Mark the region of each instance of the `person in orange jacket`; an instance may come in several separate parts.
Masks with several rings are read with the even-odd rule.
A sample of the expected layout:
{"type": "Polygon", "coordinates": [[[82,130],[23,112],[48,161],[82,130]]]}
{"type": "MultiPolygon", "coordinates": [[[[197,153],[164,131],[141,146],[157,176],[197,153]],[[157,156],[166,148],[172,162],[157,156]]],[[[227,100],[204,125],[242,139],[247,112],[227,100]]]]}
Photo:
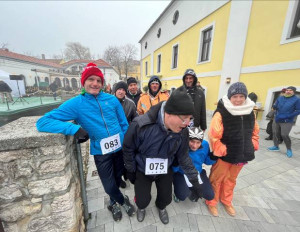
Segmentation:
{"type": "Polygon", "coordinates": [[[228,94],[224,96],[219,101],[211,122],[208,135],[211,148],[213,152],[212,159],[216,159],[218,161],[212,166],[209,178],[215,192],[215,196],[213,200],[206,201],[209,212],[214,216],[218,216],[218,212],[217,205],[220,199],[227,213],[231,216],[235,216],[236,212],[232,204],[233,194],[234,189],[238,175],[244,165],[255,158],[254,152],[259,149],[259,127],[254,115],[253,108],[255,104],[247,97],[248,93],[247,89],[244,83],[240,82],[236,82],[229,87],[228,94]]]}
{"type": "Polygon", "coordinates": [[[144,114],[153,106],[159,103],[159,102],[168,100],[169,96],[168,92],[166,91],[160,91],[162,86],[161,81],[160,81],[158,76],[152,76],[149,81],[148,84],[148,92],[146,93],[141,94],[140,98],[137,105],[137,110],[139,115],[143,115],[144,114]]]}

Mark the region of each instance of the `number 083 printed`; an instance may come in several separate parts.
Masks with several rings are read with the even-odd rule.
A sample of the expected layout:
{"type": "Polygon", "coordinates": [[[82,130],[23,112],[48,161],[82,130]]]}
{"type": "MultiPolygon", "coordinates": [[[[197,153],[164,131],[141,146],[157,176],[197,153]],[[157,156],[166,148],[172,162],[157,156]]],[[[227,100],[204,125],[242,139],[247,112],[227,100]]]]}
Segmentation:
{"type": "Polygon", "coordinates": [[[164,174],[166,174],[168,169],[168,159],[152,158],[146,158],[146,162],[145,173],[147,175],[164,174]]]}
{"type": "Polygon", "coordinates": [[[117,134],[101,140],[100,144],[102,152],[103,155],[114,151],[121,147],[120,136],[121,135],[117,134]]]}

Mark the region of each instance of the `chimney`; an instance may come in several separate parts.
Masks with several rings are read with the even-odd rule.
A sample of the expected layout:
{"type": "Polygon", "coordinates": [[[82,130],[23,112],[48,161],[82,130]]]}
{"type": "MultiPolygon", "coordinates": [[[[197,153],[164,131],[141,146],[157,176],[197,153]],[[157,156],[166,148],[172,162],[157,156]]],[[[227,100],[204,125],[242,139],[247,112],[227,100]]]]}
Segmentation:
{"type": "Polygon", "coordinates": [[[45,54],[42,54],[42,59],[45,60],[45,54]]]}
{"type": "Polygon", "coordinates": [[[7,48],[5,48],[4,51],[9,52],[9,49],[7,48]]]}

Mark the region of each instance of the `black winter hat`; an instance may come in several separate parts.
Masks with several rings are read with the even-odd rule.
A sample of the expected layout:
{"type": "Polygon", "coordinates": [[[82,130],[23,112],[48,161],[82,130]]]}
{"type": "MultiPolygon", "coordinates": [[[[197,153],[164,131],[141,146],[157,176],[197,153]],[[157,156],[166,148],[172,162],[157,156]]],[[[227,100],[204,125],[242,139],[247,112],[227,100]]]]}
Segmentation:
{"type": "Polygon", "coordinates": [[[120,82],[116,83],[114,90],[115,93],[118,89],[123,88],[126,92],[128,88],[128,85],[123,81],[118,81],[120,82]]]}
{"type": "Polygon", "coordinates": [[[136,83],[137,85],[137,80],[133,77],[129,77],[127,80],[127,85],[130,85],[132,83],[136,83]]]}
{"type": "Polygon", "coordinates": [[[246,87],[244,83],[240,82],[235,82],[237,83],[234,83],[229,87],[227,97],[228,95],[228,99],[229,99],[234,95],[239,94],[243,94],[247,99],[248,92],[246,87]]]}
{"type": "Polygon", "coordinates": [[[165,112],[169,114],[176,115],[193,115],[194,113],[194,106],[193,102],[191,98],[187,93],[187,91],[185,87],[183,86],[181,86],[173,92],[167,101],[165,107],[165,112]]]}
{"type": "Polygon", "coordinates": [[[292,86],[290,86],[285,89],[289,89],[293,90],[294,93],[296,93],[296,87],[292,86]]]}

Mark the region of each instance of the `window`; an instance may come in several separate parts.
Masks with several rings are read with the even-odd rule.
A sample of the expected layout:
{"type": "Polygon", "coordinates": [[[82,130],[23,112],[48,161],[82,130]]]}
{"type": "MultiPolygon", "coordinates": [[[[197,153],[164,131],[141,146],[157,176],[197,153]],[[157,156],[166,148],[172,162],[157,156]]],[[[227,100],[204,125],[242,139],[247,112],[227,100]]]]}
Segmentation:
{"type": "Polygon", "coordinates": [[[299,37],[300,35],[300,4],[298,0],[298,4],[296,10],[294,19],[292,23],[292,26],[290,38],[299,37]]]}
{"type": "Polygon", "coordinates": [[[146,60],[145,65],[145,74],[147,77],[148,73],[148,62],[146,60]]]}
{"type": "Polygon", "coordinates": [[[147,42],[145,42],[145,49],[147,49],[147,42]]]}
{"type": "Polygon", "coordinates": [[[161,28],[159,28],[157,33],[157,37],[160,38],[161,32],[161,28]]]}
{"type": "Polygon", "coordinates": [[[177,44],[173,46],[172,62],[172,69],[173,69],[177,68],[178,64],[178,44],[177,44]]]}
{"type": "Polygon", "coordinates": [[[179,16],[179,12],[177,9],[173,16],[173,20],[172,21],[174,25],[177,23],[179,16]]]}
{"type": "Polygon", "coordinates": [[[160,53],[157,57],[157,73],[160,73],[161,71],[161,55],[160,53]]]}
{"type": "Polygon", "coordinates": [[[198,63],[207,62],[209,62],[211,58],[212,47],[213,45],[214,26],[215,23],[212,23],[212,24],[206,26],[200,30],[199,48],[198,59],[198,63]]]}

